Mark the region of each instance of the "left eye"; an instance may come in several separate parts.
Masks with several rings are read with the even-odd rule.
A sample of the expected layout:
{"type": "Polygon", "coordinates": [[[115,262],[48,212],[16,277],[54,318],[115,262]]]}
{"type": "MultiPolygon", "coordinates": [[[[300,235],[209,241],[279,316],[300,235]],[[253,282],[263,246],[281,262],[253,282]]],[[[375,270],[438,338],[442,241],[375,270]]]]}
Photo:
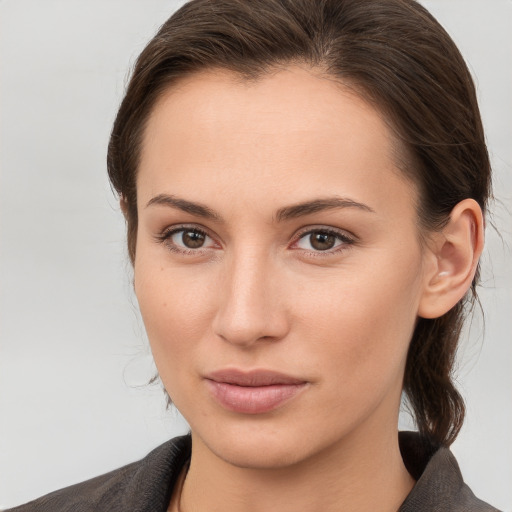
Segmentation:
{"type": "Polygon", "coordinates": [[[296,245],[298,248],[310,251],[328,251],[336,248],[340,246],[352,243],[353,241],[346,236],[340,233],[327,230],[322,230],[309,231],[301,236],[296,245]]]}

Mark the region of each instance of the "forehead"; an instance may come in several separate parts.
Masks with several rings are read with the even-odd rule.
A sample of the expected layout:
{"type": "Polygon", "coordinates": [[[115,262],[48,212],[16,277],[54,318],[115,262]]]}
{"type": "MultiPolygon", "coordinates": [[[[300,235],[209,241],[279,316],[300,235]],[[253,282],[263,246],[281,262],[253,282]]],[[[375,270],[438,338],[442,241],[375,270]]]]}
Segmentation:
{"type": "Polygon", "coordinates": [[[184,76],[165,90],[153,108],[149,118],[145,141],[154,135],[155,130],[165,129],[169,135],[184,136],[184,128],[194,125],[203,129],[201,135],[204,140],[216,135],[220,138],[229,132],[242,134],[249,133],[253,136],[279,135],[282,140],[288,134],[307,133],[311,138],[320,133],[327,141],[329,132],[340,130],[340,120],[346,125],[345,138],[358,135],[356,128],[361,126],[381,135],[385,142],[394,143],[394,139],[377,110],[366,101],[355,89],[327,75],[318,69],[295,65],[276,69],[253,80],[245,79],[238,74],[222,69],[205,70],[184,76]]]}
{"type": "Polygon", "coordinates": [[[324,195],[329,192],[346,193],[368,195],[369,188],[386,190],[395,182],[405,182],[396,164],[396,141],[380,113],[352,89],[309,68],[291,66],[266,75],[255,81],[242,80],[239,76],[224,70],[205,71],[185,77],[165,91],[154,107],[147,124],[144,136],[138,179],[138,193],[148,197],[170,187],[179,189],[193,183],[197,191],[211,186],[228,187],[239,196],[244,185],[247,193],[259,191],[267,197],[284,193],[294,194],[299,201],[309,194],[324,195]]]}

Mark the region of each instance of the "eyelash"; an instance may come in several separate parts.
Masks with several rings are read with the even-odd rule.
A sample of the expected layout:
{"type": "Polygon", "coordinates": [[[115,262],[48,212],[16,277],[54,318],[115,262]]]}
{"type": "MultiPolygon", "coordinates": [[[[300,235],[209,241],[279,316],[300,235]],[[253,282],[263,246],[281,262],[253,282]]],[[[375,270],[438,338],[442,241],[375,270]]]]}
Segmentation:
{"type": "Polygon", "coordinates": [[[314,257],[327,257],[345,251],[351,246],[356,243],[356,239],[343,232],[334,229],[318,226],[320,227],[308,228],[305,231],[299,232],[293,244],[294,246],[304,238],[313,234],[318,233],[330,235],[336,238],[336,240],[341,242],[338,246],[323,251],[317,250],[305,251],[314,257]]]}
{"type": "Polygon", "coordinates": [[[198,255],[209,249],[202,248],[192,249],[178,247],[170,242],[173,235],[182,232],[188,232],[195,233],[213,240],[213,237],[209,236],[207,232],[195,226],[182,225],[171,228],[167,228],[156,237],[157,241],[165,245],[171,252],[187,255],[198,255]]]}
{"type": "MultiPolygon", "coordinates": [[[[329,235],[335,237],[337,241],[341,242],[339,245],[325,251],[317,250],[304,251],[314,257],[327,257],[341,252],[346,250],[352,245],[356,243],[356,240],[345,233],[331,228],[321,227],[314,227],[298,233],[291,246],[298,244],[304,238],[315,233],[320,233],[329,235]]],[[[157,241],[165,245],[172,252],[184,255],[199,255],[211,248],[200,248],[194,249],[177,247],[175,244],[170,243],[170,239],[176,234],[182,232],[188,232],[195,233],[208,238],[213,239],[206,231],[195,226],[182,225],[166,229],[156,236],[157,241]]]]}

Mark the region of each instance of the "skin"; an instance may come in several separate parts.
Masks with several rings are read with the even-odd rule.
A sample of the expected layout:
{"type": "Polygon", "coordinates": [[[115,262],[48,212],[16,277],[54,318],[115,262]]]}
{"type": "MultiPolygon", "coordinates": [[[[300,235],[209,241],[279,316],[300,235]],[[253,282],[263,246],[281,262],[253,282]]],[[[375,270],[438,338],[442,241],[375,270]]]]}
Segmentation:
{"type": "Polygon", "coordinates": [[[137,183],[139,221],[134,268],[135,288],[158,371],[169,395],[191,427],[193,447],[191,464],[183,489],[181,511],[295,511],[368,510],[395,511],[415,484],[403,465],[397,442],[397,422],[407,350],[418,315],[437,316],[453,305],[468,288],[482,242],[480,209],[470,202],[462,205],[443,236],[421,244],[416,210],[417,188],[396,167],[392,134],[378,112],[347,88],[305,67],[291,66],[251,83],[242,82],[228,72],[216,70],[194,74],[168,90],[155,106],[146,128],[137,183]],[[204,378],[209,372],[227,368],[274,370],[306,381],[301,393],[271,412],[247,415],[227,410],[212,397],[204,378]],[[306,202],[345,198],[342,204],[282,218],[283,209],[306,202]],[[202,247],[187,249],[182,232],[168,233],[184,226],[206,232],[202,247]],[[336,232],[334,247],[323,251],[312,245],[310,235],[326,229],[336,232]],[[184,208],[184,201],[207,208],[212,216],[197,208],[184,208]],[[470,246],[466,255],[457,248],[470,246]]]}

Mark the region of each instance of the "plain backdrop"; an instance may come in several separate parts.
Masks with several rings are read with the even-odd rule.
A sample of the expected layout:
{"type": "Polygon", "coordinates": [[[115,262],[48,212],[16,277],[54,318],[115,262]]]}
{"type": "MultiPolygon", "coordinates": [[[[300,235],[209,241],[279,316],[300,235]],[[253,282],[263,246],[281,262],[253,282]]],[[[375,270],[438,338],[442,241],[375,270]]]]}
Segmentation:
{"type": "MultiPolygon", "coordinates": [[[[166,411],[161,388],[145,385],[155,371],[131,287],[131,272],[125,248],[124,223],[106,177],[105,155],[109,132],[132,63],[154,32],[182,2],[159,0],[6,0],[0,1],[0,488],[0,508],[18,504],[140,458],[161,442],[188,429],[176,411],[166,411]]],[[[459,386],[468,403],[467,424],[453,447],[467,482],[478,496],[505,510],[512,510],[512,69],[512,2],[508,0],[425,0],[425,4],[456,40],[475,77],[495,175],[494,222],[503,238],[489,227],[480,295],[486,315],[485,330],[479,314],[462,342],[458,366],[459,386]]],[[[405,426],[411,421],[405,415],[400,422],[405,426]]]]}

